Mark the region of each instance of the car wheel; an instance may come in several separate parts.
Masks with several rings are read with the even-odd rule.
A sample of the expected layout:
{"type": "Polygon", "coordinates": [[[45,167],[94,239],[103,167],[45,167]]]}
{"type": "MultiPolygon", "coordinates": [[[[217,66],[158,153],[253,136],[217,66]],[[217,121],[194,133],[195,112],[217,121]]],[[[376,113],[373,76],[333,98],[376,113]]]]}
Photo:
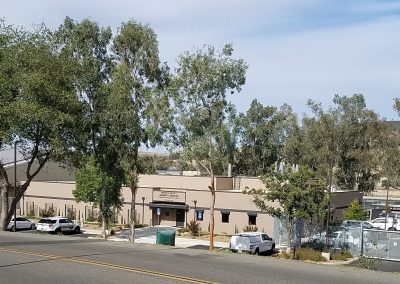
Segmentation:
{"type": "Polygon", "coordinates": [[[260,252],[258,247],[257,247],[254,253],[256,255],[260,255],[260,252]]]}
{"type": "Polygon", "coordinates": [[[14,225],[9,229],[13,232],[15,232],[16,231],[14,225]]]}
{"type": "Polygon", "coordinates": [[[80,232],[80,228],[81,227],[77,226],[74,231],[75,233],[79,234],[80,232]]]}
{"type": "Polygon", "coordinates": [[[272,244],[270,252],[272,255],[275,251],[275,244],[272,244]]]}
{"type": "Polygon", "coordinates": [[[57,235],[61,235],[61,229],[59,228],[58,227],[55,231],[55,232],[57,235]]]}
{"type": "Polygon", "coordinates": [[[31,230],[35,230],[36,228],[35,224],[31,224],[30,228],[31,230]]]}
{"type": "Polygon", "coordinates": [[[396,231],[396,228],[392,227],[391,227],[387,230],[390,231],[396,231]]]}

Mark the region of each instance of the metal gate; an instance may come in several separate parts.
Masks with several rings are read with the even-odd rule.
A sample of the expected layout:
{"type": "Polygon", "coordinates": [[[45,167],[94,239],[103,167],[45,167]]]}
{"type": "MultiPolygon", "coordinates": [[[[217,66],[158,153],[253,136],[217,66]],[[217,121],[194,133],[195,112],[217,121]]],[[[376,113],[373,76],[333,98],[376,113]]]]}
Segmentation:
{"type": "Polygon", "coordinates": [[[371,230],[363,229],[363,244],[362,248],[361,255],[362,256],[370,258],[377,258],[387,260],[400,261],[400,232],[395,231],[371,230]]]}

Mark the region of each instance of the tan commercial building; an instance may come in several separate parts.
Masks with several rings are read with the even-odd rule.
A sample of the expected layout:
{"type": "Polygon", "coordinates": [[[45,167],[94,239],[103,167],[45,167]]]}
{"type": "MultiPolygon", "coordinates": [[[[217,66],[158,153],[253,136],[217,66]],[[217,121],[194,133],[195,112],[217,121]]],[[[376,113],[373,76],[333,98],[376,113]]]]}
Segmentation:
{"type": "MultiPolygon", "coordinates": [[[[203,231],[207,231],[209,227],[209,212],[211,196],[208,186],[211,178],[202,176],[162,175],[141,175],[136,202],[136,222],[152,225],[162,225],[184,227],[190,220],[197,220],[200,224],[203,231]]],[[[263,184],[258,178],[246,177],[216,177],[215,232],[232,234],[236,232],[241,232],[245,226],[252,225],[257,226],[259,231],[263,231],[276,238],[282,234],[282,225],[278,220],[258,209],[252,201],[252,197],[241,192],[246,188],[264,188],[263,184]]],[[[49,163],[39,174],[31,184],[23,198],[19,209],[22,214],[32,214],[39,215],[42,210],[54,209],[55,215],[72,216],[76,219],[92,219],[97,210],[91,204],[77,203],[72,193],[75,187],[75,178],[73,173],[54,163],[49,163]]],[[[342,211],[355,199],[361,199],[361,193],[353,191],[346,192],[334,192],[332,203],[332,220],[342,218],[342,211]]],[[[123,188],[122,196],[124,200],[121,210],[115,217],[115,221],[122,224],[129,223],[131,194],[129,188],[123,188]]],[[[25,175],[24,170],[26,165],[22,162],[17,164],[17,180],[24,180],[25,175]]],[[[8,165],[9,179],[13,181],[13,167],[8,165]]]]}

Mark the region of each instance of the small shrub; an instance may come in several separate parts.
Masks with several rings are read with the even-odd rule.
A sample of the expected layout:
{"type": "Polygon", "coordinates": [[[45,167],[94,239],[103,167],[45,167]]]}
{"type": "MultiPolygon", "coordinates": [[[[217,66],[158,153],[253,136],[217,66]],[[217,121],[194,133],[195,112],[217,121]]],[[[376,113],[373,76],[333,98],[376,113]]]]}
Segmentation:
{"type": "Polygon", "coordinates": [[[26,217],[29,219],[35,218],[36,216],[35,211],[33,206],[30,206],[27,213],[26,217]]]}
{"type": "Polygon", "coordinates": [[[282,252],[278,255],[282,258],[287,259],[291,259],[291,255],[289,254],[285,251],[282,252]]]}
{"type": "Polygon", "coordinates": [[[381,261],[378,259],[373,259],[362,257],[357,261],[351,265],[360,268],[372,270],[377,270],[377,264],[381,261]]]}
{"type": "Polygon", "coordinates": [[[90,211],[89,209],[88,214],[86,218],[86,221],[89,222],[94,222],[95,220],[94,212],[91,210],[90,211]]]}
{"type": "Polygon", "coordinates": [[[40,217],[54,217],[55,215],[55,210],[51,207],[50,207],[46,210],[41,210],[40,215],[40,217]]]}
{"type": "Polygon", "coordinates": [[[189,232],[189,229],[187,228],[181,228],[177,230],[177,232],[182,233],[189,232]]]}
{"type": "Polygon", "coordinates": [[[243,230],[245,232],[256,232],[258,231],[258,227],[254,225],[255,226],[251,225],[248,225],[244,227],[243,230]]]}
{"type": "Polygon", "coordinates": [[[323,252],[322,251],[324,250],[325,244],[321,242],[305,242],[307,243],[302,243],[301,246],[303,248],[309,248],[323,252]]]}
{"type": "Polygon", "coordinates": [[[67,211],[66,217],[71,220],[75,220],[75,212],[72,208],[68,208],[67,211]]]}
{"type": "Polygon", "coordinates": [[[331,254],[331,259],[334,260],[341,260],[345,261],[348,260],[348,259],[353,257],[351,253],[347,250],[340,250],[342,251],[331,254]]]}
{"type": "Polygon", "coordinates": [[[192,220],[187,224],[187,227],[190,233],[194,236],[199,234],[200,228],[200,223],[196,221],[192,220]]]}
{"type": "Polygon", "coordinates": [[[144,228],[149,226],[146,224],[135,224],[135,228],[144,228]]]}
{"type": "Polygon", "coordinates": [[[298,260],[308,260],[317,262],[326,261],[326,259],[321,255],[321,251],[312,249],[313,248],[305,248],[299,247],[301,248],[296,249],[296,254],[295,259],[298,260]]]}

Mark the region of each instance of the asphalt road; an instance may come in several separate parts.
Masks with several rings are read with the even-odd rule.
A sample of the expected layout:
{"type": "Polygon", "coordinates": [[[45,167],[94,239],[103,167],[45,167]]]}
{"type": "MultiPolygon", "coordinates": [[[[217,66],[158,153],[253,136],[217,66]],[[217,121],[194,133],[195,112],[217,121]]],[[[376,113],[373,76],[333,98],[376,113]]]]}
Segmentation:
{"type": "Polygon", "coordinates": [[[43,235],[6,232],[0,232],[0,283],[102,283],[243,283],[383,283],[400,283],[400,275],[396,274],[371,271],[348,267],[341,267],[312,264],[266,257],[220,253],[210,255],[207,251],[138,244],[118,243],[87,239],[71,236],[43,235]]]}

